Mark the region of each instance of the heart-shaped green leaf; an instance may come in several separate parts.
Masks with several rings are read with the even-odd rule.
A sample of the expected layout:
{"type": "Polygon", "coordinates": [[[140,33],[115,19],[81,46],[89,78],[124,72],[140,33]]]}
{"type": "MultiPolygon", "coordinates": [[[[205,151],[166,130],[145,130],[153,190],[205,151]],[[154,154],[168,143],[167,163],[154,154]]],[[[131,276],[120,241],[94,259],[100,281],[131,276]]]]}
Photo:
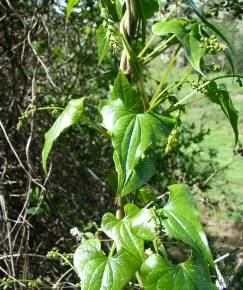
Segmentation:
{"type": "Polygon", "coordinates": [[[206,267],[201,259],[197,257],[192,257],[185,262],[178,265],[173,264],[163,257],[159,255],[155,254],[147,258],[147,259],[142,265],[141,270],[141,274],[144,285],[144,290],[203,290],[201,289],[210,290],[217,290],[217,287],[213,285],[206,267]]]}
{"type": "Polygon", "coordinates": [[[132,277],[138,269],[140,264],[136,258],[128,252],[124,250],[119,251],[115,256],[111,257],[107,257],[101,249],[100,242],[97,240],[88,240],[83,242],[78,248],[75,253],[74,258],[74,264],[75,268],[78,273],[81,280],[81,286],[82,290],[122,290],[132,277]]]}
{"type": "Polygon", "coordinates": [[[235,108],[225,85],[221,85],[218,89],[216,82],[211,81],[207,87],[207,97],[213,102],[219,105],[224,113],[228,119],[229,120],[234,132],[235,136],[235,145],[237,145],[239,132],[238,131],[238,112],[235,108]]]}
{"type": "Polygon", "coordinates": [[[196,251],[207,259],[208,263],[214,268],[214,264],[211,252],[203,228],[199,219],[199,213],[195,202],[187,186],[183,184],[177,184],[169,186],[170,197],[168,202],[163,209],[163,214],[167,219],[162,219],[162,223],[168,235],[175,238],[180,240],[189,245],[196,251]]]}
{"type": "Polygon", "coordinates": [[[161,36],[170,33],[175,35],[182,45],[184,47],[186,55],[189,61],[195,70],[202,74],[200,66],[201,59],[202,59],[204,55],[206,50],[205,49],[201,44],[199,40],[194,36],[193,31],[186,30],[186,26],[189,24],[187,20],[181,19],[172,19],[172,20],[165,22],[159,22],[153,25],[152,30],[156,35],[160,35],[161,36]]]}
{"type": "MultiPolygon", "coordinates": [[[[116,217],[111,213],[106,213],[103,217],[101,225],[102,230],[104,231],[106,235],[114,240],[119,248],[122,248],[126,250],[132,255],[136,257],[140,262],[144,259],[144,241],[140,238],[134,235],[131,230],[127,216],[121,220],[116,219],[116,217]]],[[[126,214],[128,214],[127,211],[126,214]]]]}
{"type": "Polygon", "coordinates": [[[142,240],[152,241],[157,238],[156,237],[156,221],[154,211],[153,209],[148,209],[144,208],[140,209],[136,205],[132,204],[127,204],[125,207],[125,211],[129,213],[128,214],[127,219],[130,226],[132,232],[138,237],[144,239],[142,240]]]}
{"type": "Polygon", "coordinates": [[[45,142],[44,147],[42,153],[42,159],[43,167],[46,174],[47,172],[47,165],[46,163],[54,142],[60,135],[61,134],[71,126],[77,123],[80,119],[84,113],[84,108],[83,101],[84,103],[84,98],[79,98],[81,99],[77,99],[71,100],[59,117],[57,119],[53,125],[45,135],[45,142]]]}
{"type": "Polygon", "coordinates": [[[147,112],[139,114],[133,111],[135,106],[125,104],[122,99],[119,98],[115,100],[107,100],[103,101],[99,109],[103,117],[103,126],[112,133],[112,141],[115,152],[114,155],[114,159],[118,175],[118,194],[123,195],[128,194],[128,190],[124,194],[123,190],[131,179],[135,169],[139,172],[137,167],[139,163],[144,157],[145,151],[153,144],[157,141],[167,137],[174,125],[174,121],[169,118],[161,116],[152,112],[147,112]]]}

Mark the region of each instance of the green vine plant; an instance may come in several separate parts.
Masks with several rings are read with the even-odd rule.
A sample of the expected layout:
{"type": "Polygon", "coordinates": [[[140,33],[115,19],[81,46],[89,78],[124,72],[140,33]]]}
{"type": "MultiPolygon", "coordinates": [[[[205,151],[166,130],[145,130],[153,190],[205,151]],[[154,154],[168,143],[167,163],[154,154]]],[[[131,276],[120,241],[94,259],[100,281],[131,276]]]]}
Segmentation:
{"type": "MultiPolygon", "coordinates": [[[[62,112],[45,136],[45,143],[42,155],[44,171],[47,172],[47,162],[49,154],[56,139],[66,130],[80,121],[84,121],[106,137],[110,138],[114,151],[113,157],[116,173],[113,182],[117,208],[116,213],[106,213],[102,218],[99,237],[89,236],[81,242],[74,255],[74,268],[80,278],[81,290],[101,290],[143,289],[148,290],[217,289],[217,276],[213,257],[202,225],[200,221],[197,206],[187,185],[183,184],[168,185],[168,193],[157,196],[147,196],[145,204],[141,195],[143,187],[157,171],[150,153],[159,141],[165,143],[166,151],[170,152],[175,141],[178,129],[181,124],[181,112],[192,104],[206,98],[210,101],[219,105],[232,126],[235,136],[235,147],[238,141],[238,130],[237,125],[238,115],[225,85],[219,81],[225,78],[236,78],[240,84],[242,76],[235,74],[229,43],[222,32],[207,20],[192,0],[178,1],[167,15],[163,15],[162,20],[154,23],[150,32],[150,18],[162,19],[156,16],[160,10],[161,0],[100,0],[99,4],[103,23],[97,28],[98,58],[99,66],[110,51],[120,62],[116,77],[111,96],[100,103],[98,110],[103,120],[101,124],[95,124],[84,112],[84,98],[72,100],[62,112]],[[165,52],[170,54],[169,64],[163,71],[160,82],[152,95],[149,95],[146,85],[145,78],[148,65],[152,65],[155,58],[162,56],[165,52]],[[176,264],[170,259],[165,242],[168,238],[176,240],[190,248],[190,256],[186,261],[176,264]],[[208,63],[211,58],[220,53],[224,53],[232,68],[232,73],[211,78],[209,73],[220,69],[219,65],[208,63]],[[184,74],[179,76],[177,82],[170,82],[169,78],[179,56],[185,55],[190,68],[186,67],[184,74]],[[186,6],[191,9],[191,17],[183,19],[175,18],[175,11],[186,6]],[[186,85],[192,87],[189,95],[181,96],[181,88],[186,85]],[[146,41],[147,33],[153,37],[146,41]]],[[[67,22],[71,13],[78,1],[68,0],[67,22]]]]}

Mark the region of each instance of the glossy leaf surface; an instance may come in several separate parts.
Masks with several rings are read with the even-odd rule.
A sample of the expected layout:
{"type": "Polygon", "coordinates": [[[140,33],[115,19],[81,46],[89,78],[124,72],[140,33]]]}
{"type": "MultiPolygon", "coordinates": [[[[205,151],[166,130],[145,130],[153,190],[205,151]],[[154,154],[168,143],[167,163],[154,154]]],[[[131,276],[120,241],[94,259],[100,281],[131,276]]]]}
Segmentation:
{"type": "Polygon", "coordinates": [[[82,290],[121,290],[128,283],[139,267],[139,264],[136,258],[124,250],[119,251],[115,256],[111,257],[107,257],[103,251],[101,250],[101,246],[99,240],[88,240],[83,242],[78,248],[75,253],[74,258],[74,264],[75,268],[78,273],[81,280],[81,286],[82,290]]]}
{"type": "Polygon", "coordinates": [[[212,284],[210,277],[203,263],[200,259],[192,258],[183,263],[177,265],[173,264],[160,255],[155,254],[147,258],[147,259],[142,265],[141,270],[141,274],[144,285],[144,290],[200,290],[204,289],[211,290],[215,290],[218,288],[212,284]]]}
{"type": "Polygon", "coordinates": [[[230,122],[231,125],[235,135],[235,146],[238,142],[238,134],[239,136],[238,127],[238,111],[236,110],[225,85],[222,85],[218,87],[216,83],[212,81],[207,87],[207,97],[213,102],[219,105],[226,116],[230,122]]]}
{"type": "Polygon", "coordinates": [[[199,218],[199,213],[195,202],[187,186],[183,184],[177,184],[169,186],[170,197],[168,202],[163,209],[163,213],[166,218],[162,219],[162,223],[168,235],[175,238],[180,240],[189,245],[196,251],[206,258],[211,267],[214,268],[214,264],[211,252],[209,248],[208,242],[199,218]]]}
{"type": "Polygon", "coordinates": [[[167,137],[173,127],[174,123],[171,118],[163,117],[159,115],[151,112],[137,113],[140,107],[140,102],[135,99],[133,103],[129,103],[131,102],[130,98],[126,100],[126,99],[122,97],[123,99],[119,98],[112,100],[103,101],[100,107],[100,111],[103,117],[103,126],[112,133],[112,138],[113,146],[115,151],[114,158],[118,175],[118,193],[122,195],[129,193],[128,191],[124,194],[123,190],[128,184],[131,179],[135,169],[143,158],[146,150],[157,141],[167,137]]]}
{"type": "Polygon", "coordinates": [[[144,208],[140,209],[140,208],[133,204],[128,204],[124,207],[129,214],[128,215],[128,221],[131,229],[134,234],[138,237],[144,239],[142,240],[153,241],[156,237],[156,222],[155,218],[154,211],[153,209],[148,209],[144,208]]]}
{"type": "Polygon", "coordinates": [[[118,220],[114,215],[110,213],[106,213],[103,218],[101,226],[106,235],[114,240],[119,248],[122,248],[126,250],[137,259],[141,262],[143,260],[144,256],[144,241],[133,233],[132,233],[127,216],[121,220],[118,220]]]}
{"type": "MultiPolygon", "coordinates": [[[[132,192],[134,192],[142,186],[148,181],[149,181],[152,176],[156,173],[156,170],[153,161],[149,158],[145,157],[138,162],[138,164],[132,172],[131,176],[123,188],[122,191],[121,195],[124,196],[132,192]]],[[[120,166],[118,159],[117,160],[117,168],[120,168],[120,166]]]]}
{"type": "Polygon", "coordinates": [[[79,121],[82,116],[84,112],[84,108],[83,101],[84,103],[84,98],[79,98],[81,99],[77,99],[71,100],[59,117],[57,119],[53,125],[45,135],[45,142],[44,147],[42,153],[42,159],[43,167],[46,174],[47,172],[47,160],[50,152],[52,148],[53,144],[60,135],[61,134],[71,126],[75,124],[79,121]]]}
{"type": "Polygon", "coordinates": [[[107,54],[109,51],[109,32],[108,34],[103,24],[102,24],[97,28],[96,33],[96,37],[98,48],[98,61],[99,65],[100,65],[104,58],[107,54]]]}
{"type": "Polygon", "coordinates": [[[153,25],[152,30],[156,35],[160,35],[161,36],[169,33],[174,34],[175,34],[177,38],[180,42],[184,48],[187,57],[189,61],[195,70],[202,74],[200,66],[201,59],[202,59],[205,53],[205,48],[201,46],[201,44],[199,40],[194,36],[193,31],[187,32],[189,31],[185,28],[188,24],[187,20],[181,19],[172,19],[172,20],[165,22],[159,22],[153,25]]]}

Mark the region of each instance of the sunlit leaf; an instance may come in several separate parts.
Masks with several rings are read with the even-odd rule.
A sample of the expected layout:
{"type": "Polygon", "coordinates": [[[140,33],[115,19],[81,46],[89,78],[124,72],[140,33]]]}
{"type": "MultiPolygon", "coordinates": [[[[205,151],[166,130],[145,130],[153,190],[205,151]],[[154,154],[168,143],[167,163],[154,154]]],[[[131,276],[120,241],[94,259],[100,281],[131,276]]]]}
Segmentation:
{"type": "Polygon", "coordinates": [[[70,16],[73,11],[74,7],[78,4],[79,0],[68,0],[67,10],[66,15],[66,22],[68,22],[70,16]]]}
{"type": "Polygon", "coordinates": [[[220,85],[219,88],[215,82],[211,81],[209,85],[207,87],[207,97],[213,102],[219,105],[224,113],[228,119],[229,120],[234,132],[235,136],[235,146],[238,142],[238,134],[239,136],[238,127],[238,112],[235,108],[227,90],[227,87],[224,85],[220,85]]]}
{"type": "Polygon", "coordinates": [[[117,219],[112,213],[106,213],[103,218],[101,226],[106,235],[114,240],[118,246],[118,248],[122,248],[129,252],[130,254],[134,256],[141,262],[144,258],[144,241],[133,233],[132,233],[127,216],[122,219],[122,220],[117,219]]]}
{"type": "Polygon", "coordinates": [[[141,238],[146,241],[152,241],[156,239],[156,221],[154,211],[153,209],[148,209],[144,208],[140,209],[136,205],[132,204],[127,204],[125,207],[126,211],[129,213],[127,218],[131,229],[134,234],[138,237],[141,238]]]}
{"type": "Polygon", "coordinates": [[[107,257],[101,249],[100,241],[93,239],[95,240],[91,240],[83,241],[81,245],[77,249],[74,256],[74,265],[77,272],[81,280],[81,286],[82,290],[122,290],[132,277],[138,269],[140,264],[136,258],[125,250],[122,250],[112,257],[107,257]]]}
{"type": "Polygon", "coordinates": [[[59,117],[57,119],[53,125],[45,135],[45,142],[44,147],[42,153],[42,159],[43,167],[46,174],[47,172],[47,165],[46,163],[50,152],[52,148],[53,144],[60,135],[61,134],[67,129],[78,122],[82,116],[84,112],[84,108],[83,101],[84,103],[84,98],[79,98],[81,99],[77,99],[71,100],[59,117]]]}
{"type": "Polygon", "coordinates": [[[149,256],[146,261],[142,265],[141,270],[141,274],[145,290],[205,290],[215,290],[219,289],[215,286],[213,284],[204,263],[200,258],[196,257],[192,257],[188,260],[178,265],[173,264],[163,257],[159,255],[155,254],[156,255],[149,256]]]}
{"type": "Polygon", "coordinates": [[[165,217],[162,219],[162,223],[166,231],[169,236],[180,240],[189,245],[196,251],[207,259],[208,263],[214,268],[214,264],[211,252],[201,223],[199,219],[199,213],[195,202],[187,186],[183,184],[177,184],[169,186],[170,196],[168,203],[164,207],[162,212],[165,217]]]}
{"type": "Polygon", "coordinates": [[[99,65],[100,65],[104,58],[106,56],[109,51],[109,33],[102,24],[97,28],[96,33],[96,37],[98,48],[98,59],[99,65]]]}
{"type": "Polygon", "coordinates": [[[194,36],[193,31],[188,31],[186,28],[189,22],[183,19],[172,19],[172,20],[165,22],[159,22],[153,25],[152,30],[156,35],[158,35],[162,36],[169,33],[174,34],[180,42],[184,48],[187,57],[189,61],[195,70],[202,74],[200,66],[200,63],[204,55],[206,50],[205,49],[201,44],[199,40],[194,36]]]}

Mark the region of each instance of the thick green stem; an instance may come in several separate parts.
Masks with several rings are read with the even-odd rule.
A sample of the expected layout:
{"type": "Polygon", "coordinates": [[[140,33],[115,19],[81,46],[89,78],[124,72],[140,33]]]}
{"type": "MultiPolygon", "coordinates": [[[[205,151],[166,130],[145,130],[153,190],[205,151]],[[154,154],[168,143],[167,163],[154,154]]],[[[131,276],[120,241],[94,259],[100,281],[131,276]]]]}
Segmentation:
{"type": "Polygon", "coordinates": [[[109,257],[110,259],[113,255],[116,249],[116,244],[114,241],[113,243],[109,253],[109,257]]]}
{"type": "Polygon", "coordinates": [[[139,54],[138,57],[141,58],[142,58],[144,54],[145,54],[147,50],[153,42],[156,37],[156,35],[153,35],[146,45],[139,54]]]}
{"type": "Polygon", "coordinates": [[[170,37],[164,42],[158,46],[148,55],[143,59],[142,58],[142,63],[146,64],[152,60],[163,52],[162,49],[166,47],[167,49],[170,45],[168,47],[168,45],[175,37],[175,35],[174,35],[170,37]]]}
{"type": "Polygon", "coordinates": [[[143,290],[144,288],[143,282],[141,276],[140,277],[140,272],[138,271],[136,272],[136,276],[139,286],[140,286],[140,290],[143,290]]]}
{"type": "Polygon", "coordinates": [[[105,136],[110,137],[110,136],[106,130],[100,127],[95,123],[88,118],[84,116],[80,119],[83,121],[88,124],[88,125],[96,130],[100,133],[104,135],[105,136]]]}
{"type": "Polygon", "coordinates": [[[142,78],[139,65],[137,60],[137,56],[134,53],[127,38],[124,23],[127,16],[128,18],[128,14],[126,12],[121,22],[121,33],[123,41],[124,47],[124,51],[125,49],[127,59],[130,64],[131,64],[132,68],[132,72],[133,72],[136,79],[137,85],[140,92],[142,102],[143,102],[144,107],[145,111],[148,107],[148,100],[146,94],[146,93],[142,79],[142,78]]]}
{"type": "Polygon", "coordinates": [[[176,59],[177,56],[181,47],[179,46],[173,54],[171,58],[170,62],[160,82],[160,83],[157,88],[154,94],[150,103],[151,103],[151,106],[156,100],[156,98],[160,92],[164,84],[168,78],[169,74],[170,74],[172,69],[173,69],[176,59]]]}

